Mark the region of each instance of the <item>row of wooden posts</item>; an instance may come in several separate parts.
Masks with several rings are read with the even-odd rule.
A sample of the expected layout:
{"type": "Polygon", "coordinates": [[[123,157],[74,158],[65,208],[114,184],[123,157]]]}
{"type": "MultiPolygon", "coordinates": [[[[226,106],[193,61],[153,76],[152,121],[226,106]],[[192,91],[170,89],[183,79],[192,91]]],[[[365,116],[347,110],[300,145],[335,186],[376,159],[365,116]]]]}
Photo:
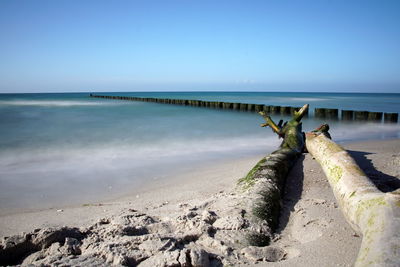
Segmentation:
{"type": "MultiPolygon", "coordinates": [[[[256,112],[263,111],[270,114],[292,115],[296,111],[300,109],[300,107],[283,106],[274,106],[259,104],[224,102],[212,101],[194,100],[176,99],[154,98],[131,97],[123,96],[95,95],[90,93],[90,97],[104,98],[109,99],[151,102],[169,104],[214,108],[256,112]]],[[[390,113],[346,110],[341,110],[341,120],[347,120],[368,121],[381,122],[384,118],[384,122],[395,123],[398,121],[398,113],[390,113]]],[[[336,120],[339,119],[339,109],[319,108],[315,108],[314,113],[315,118],[336,120]]],[[[308,113],[304,115],[308,117],[308,113]]]]}
{"type": "MultiPolygon", "coordinates": [[[[382,122],[382,118],[384,118],[384,122],[395,123],[398,121],[398,113],[387,113],[379,112],[361,111],[345,110],[341,110],[341,119],[344,120],[370,121],[377,122],[382,122]]],[[[315,108],[314,115],[316,118],[333,119],[338,119],[339,115],[339,110],[337,109],[315,108]]]]}

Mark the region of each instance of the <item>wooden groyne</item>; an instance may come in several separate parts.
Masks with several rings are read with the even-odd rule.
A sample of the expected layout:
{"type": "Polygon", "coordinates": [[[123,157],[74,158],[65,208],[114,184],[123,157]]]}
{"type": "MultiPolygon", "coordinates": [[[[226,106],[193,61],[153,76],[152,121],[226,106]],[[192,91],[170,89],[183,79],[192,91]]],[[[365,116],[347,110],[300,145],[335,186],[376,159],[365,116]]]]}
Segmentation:
{"type": "MultiPolygon", "coordinates": [[[[387,113],[379,112],[361,111],[345,110],[341,110],[341,120],[353,121],[351,120],[359,121],[382,122],[382,117],[385,123],[398,123],[398,113],[387,113]]],[[[315,108],[315,117],[323,119],[339,119],[339,110],[337,109],[315,108]]]]}
{"type": "MultiPolygon", "coordinates": [[[[300,107],[284,106],[278,106],[258,104],[211,101],[180,99],[158,98],[149,98],[126,96],[120,96],[100,95],[90,94],[90,97],[109,99],[120,100],[135,101],[148,102],[179,105],[210,108],[253,112],[258,112],[262,111],[274,115],[284,115],[288,116],[293,115],[295,111],[299,111],[300,107]]],[[[340,119],[350,121],[354,120],[359,121],[382,122],[382,118],[385,123],[398,123],[398,113],[388,113],[378,112],[362,111],[344,110],[325,108],[315,108],[314,113],[315,118],[323,119],[336,120],[340,119]]],[[[308,116],[308,112],[303,115],[308,116]]]]}
{"type": "Polygon", "coordinates": [[[132,97],[122,96],[118,96],[100,95],[90,94],[90,97],[109,99],[134,101],[149,102],[167,104],[181,105],[190,106],[211,108],[243,111],[258,112],[263,111],[272,114],[293,115],[294,111],[298,111],[301,107],[288,107],[272,106],[260,104],[244,103],[221,102],[213,101],[194,100],[176,99],[152,98],[132,97]]]}

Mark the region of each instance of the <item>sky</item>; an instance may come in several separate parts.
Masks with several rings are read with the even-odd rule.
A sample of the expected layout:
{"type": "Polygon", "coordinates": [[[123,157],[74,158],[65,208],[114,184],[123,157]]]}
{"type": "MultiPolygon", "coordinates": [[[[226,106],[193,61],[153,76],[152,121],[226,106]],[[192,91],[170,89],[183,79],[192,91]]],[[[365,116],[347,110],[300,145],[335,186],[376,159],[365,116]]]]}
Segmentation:
{"type": "Polygon", "coordinates": [[[127,1],[51,0],[0,0],[0,93],[23,92],[123,91],[202,91],[272,91],[391,92],[400,93],[400,1],[378,0],[374,1],[326,0],[305,1],[299,0],[255,1],[160,0],[127,1]]]}

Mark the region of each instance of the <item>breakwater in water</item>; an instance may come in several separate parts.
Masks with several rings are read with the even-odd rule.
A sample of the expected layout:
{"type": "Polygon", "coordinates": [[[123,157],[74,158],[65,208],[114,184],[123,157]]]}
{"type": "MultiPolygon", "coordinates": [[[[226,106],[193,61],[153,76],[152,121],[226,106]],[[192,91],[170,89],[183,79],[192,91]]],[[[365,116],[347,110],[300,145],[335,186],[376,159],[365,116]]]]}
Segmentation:
{"type": "MultiPolygon", "coordinates": [[[[119,100],[149,102],[165,104],[181,105],[199,107],[230,110],[257,112],[263,111],[270,114],[292,115],[296,111],[300,109],[300,107],[266,105],[262,104],[242,103],[232,102],[208,101],[198,100],[188,99],[190,100],[182,99],[158,98],[144,97],[120,96],[100,95],[90,94],[90,97],[119,100]]],[[[373,122],[398,123],[398,113],[378,112],[363,111],[343,110],[327,108],[314,108],[314,116],[317,118],[335,120],[340,119],[344,120],[369,121],[373,122]]],[[[304,115],[308,117],[308,113],[304,115]]]]}

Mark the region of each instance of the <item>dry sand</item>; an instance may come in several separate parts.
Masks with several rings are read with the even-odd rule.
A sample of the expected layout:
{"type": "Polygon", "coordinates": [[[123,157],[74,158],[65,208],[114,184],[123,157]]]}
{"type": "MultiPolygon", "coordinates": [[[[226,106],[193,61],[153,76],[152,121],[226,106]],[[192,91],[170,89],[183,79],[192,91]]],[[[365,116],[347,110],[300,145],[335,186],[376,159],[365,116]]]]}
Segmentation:
{"type": "MultiPolygon", "coordinates": [[[[283,203],[284,207],[280,222],[280,227],[271,245],[274,250],[247,250],[228,240],[235,227],[233,222],[227,223],[223,220],[237,211],[233,205],[241,197],[235,188],[238,179],[246,175],[260,158],[254,158],[229,162],[192,172],[168,181],[161,181],[136,193],[131,197],[105,203],[95,203],[78,207],[45,210],[4,216],[0,216],[0,237],[8,236],[22,232],[31,232],[35,229],[40,228],[68,226],[88,229],[94,234],[77,245],[73,238],[63,244],[53,245],[44,252],[36,252],[26,263],[58,263],[50,254],[63,258],[63,263],[87,265],[133,264],[140,262],[143,266],[181,263],[185,260],[203,262],[210,254],[211,264],[294,266],[352,266],[357,255],[361,239],[347,223],[337,205],[329,185],[320,167],[309,154],[304,154],[289,174],[283,203]],[[117,255],[122,249],[119,245],[127,241],[132,246],[140,247],[135,255],[125,256],[117,255]],[[126,234],[128,224],[140,225],[146,234],[126,234]],[[76,256],[75,245],[88,252],[86,258],[76,256]],[[219,229],[215,235],[203,235],[212,228],[219,229]],[[257,255],[264,252],[269,255],[265,257],[257,255]],[[174,234],[174,238],[165,238],[174,234]],[[174,250],[180,246],[181,251],[174,250]],[[218,236],[219,232],[226,234],[218,236]],[[277,262],[266,262],[272,260],[277,262]]],[[[370,178],[374,180],[384,192],[400,187],[400,140],[387,140],[348,144],[344,145],[370,178]]],[[[46,235],[41,230],[33,234],[38,240],[46,235]]],[[[36,241],[43,245],[44,240],[36,241]]]]}

